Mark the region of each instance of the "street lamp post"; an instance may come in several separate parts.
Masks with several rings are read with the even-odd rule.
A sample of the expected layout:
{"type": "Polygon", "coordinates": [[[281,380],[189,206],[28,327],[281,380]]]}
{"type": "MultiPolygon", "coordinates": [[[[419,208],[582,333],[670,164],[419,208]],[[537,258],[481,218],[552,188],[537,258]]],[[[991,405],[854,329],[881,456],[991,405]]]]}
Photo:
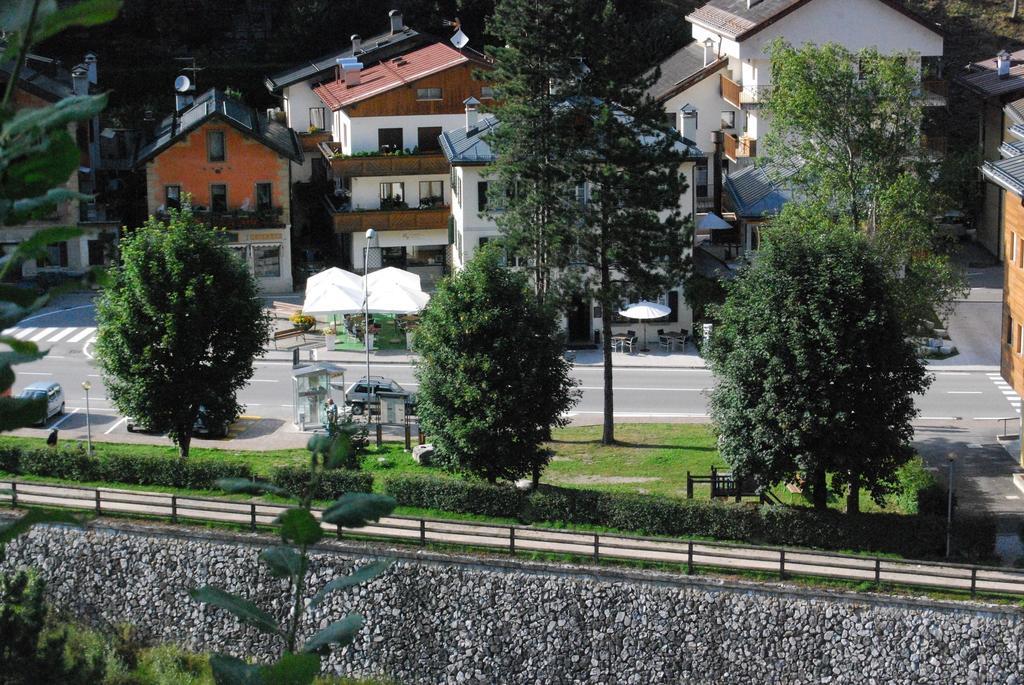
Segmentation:
{"type": "Polygon", "coordinates": [[[956,456],[955,452],[950,452],[947,457],[948,463],[948,480],[947,487],[948,491],[947,512],[946,558],[950,558],[951,552],[952,517],[953,509],[954,473],[954,468],[956,456]]]}
{"type": "Polygon", "coordinates": [[[370,404],[372,388],[370,380],[370,338],[368,300],[368,260],[370,247],[376,240],[376,231],[372,228],[368,228],[365,234],[366,240],[366,244],[364,248],[364,300],[363,304],[364,312],[364,334],[366,369],[366,400],[367,426],[370,422],[370,404]]]}
{"type": "Polygon", "coordinates": [[[91,417],[89,397],[89,392],[91,388],[91,383],[87,380],[82,382],[82,387],[85,393],[87,427],[87,453],[91,456],[92,452],[91,429],[91,417]]]}

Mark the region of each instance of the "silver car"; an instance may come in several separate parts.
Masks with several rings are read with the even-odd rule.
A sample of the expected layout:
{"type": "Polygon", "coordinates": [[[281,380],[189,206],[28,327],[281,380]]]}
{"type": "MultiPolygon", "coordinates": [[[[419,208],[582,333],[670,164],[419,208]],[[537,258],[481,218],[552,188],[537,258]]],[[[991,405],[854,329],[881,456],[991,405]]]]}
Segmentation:
{"type": "Polygon", "coordinates": [[[54,382],[39,382],[28,385],[18,396],[23,399],[46,399],[46,409],[39,421],[39,425],[43,425],[53,416],[63,414],[65,407],[65,396],[61,384],[54,382]]]}

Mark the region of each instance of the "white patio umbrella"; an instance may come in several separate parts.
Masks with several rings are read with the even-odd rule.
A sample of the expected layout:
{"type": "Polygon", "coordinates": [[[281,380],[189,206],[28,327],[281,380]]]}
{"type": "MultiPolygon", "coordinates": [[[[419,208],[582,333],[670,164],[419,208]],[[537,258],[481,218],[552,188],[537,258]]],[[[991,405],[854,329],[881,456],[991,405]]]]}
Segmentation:
{"type": "Polygon", "coordinates": [[[338,283],[323,283],[311,289],[307,287],[306,295],[303,303],[302,310],[304,314],[325,316],[351,314],[361,312],[363,308],[363,294],[360,285],[348,286],[338,283]]]}
{"type": "Polygon", "coordinates": [[[420,312],[427,304],[429,300],[429,295],[419,290],[412,290],[393,283],[379,283],[375,285],[371,285],[368,294],[368,309],[369,313],[388,314],[408,314],[420,312]]]}
{"type": "Polygon", "coordinates": [[[308,278],[306,284],[306,293],[308,297],[311,292],[327,285],[336,285],[349,286],[356,289],[362,290],[362,281],[361,277],[354,273],[335,267],[331,267],[308,278]]]}
{"type": "Polygon", "coordinates": [[[660,318],[671,313],[671,309],[667,306],[647,301],[641,301],[636,303],[628,304],[624,309],[619,311],[619,314],[628,318],[641,320],[644,326],[644,344],[640,351],[648,351],[647,344],[647,330],[646,325],[648,320],[660,318]]]}
{"type": "Polygon", "coordinates": [[[383,286],[397,285],[414,292],[422,291],[420,275],[393,267],[386,267],[370,273],[366,277],[370,290],[383,286]]]}

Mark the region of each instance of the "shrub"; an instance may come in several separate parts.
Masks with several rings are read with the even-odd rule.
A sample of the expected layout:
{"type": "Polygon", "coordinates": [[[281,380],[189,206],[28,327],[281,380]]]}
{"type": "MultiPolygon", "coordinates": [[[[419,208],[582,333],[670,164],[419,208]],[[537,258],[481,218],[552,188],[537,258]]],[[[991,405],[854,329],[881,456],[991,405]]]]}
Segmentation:
{"type": "Polygon", "coordinates": [[[252,478],[251,466],[242,462],[199,459],[182,460],[174,456],[122,454],[111,454],[90,457],[81,449],[24,449],[12,447],[0,450],[0,468],[10,473],[58,478],[76,481],[105,481],[128,484],[197,489],[214,489],[217,480],[223,478],[252,478]]]}
{"type": "Polygon", "coordinates": [[[399,505],[505,518],[519,518],[524,506],[525,494],[509,486],[490,485],[485,483],[415,475],[395,475],[386,477],[384,481],[384,493],[395,498],[399,505]]]}
{"type": "MultiPolygon", "coordinates": [[[[324,471],[319,475],[316,488],[312,494],[314,499],[333,500],[348,492],[372,493],[374,476],[370,473],[346,469],[329,471],[324,471]]],[[[274,468],[271,480],[276,485],[296,494],[301,492],[308,486],[310,475],[308,468],[293,466],[283,466],[274,468]]]]}

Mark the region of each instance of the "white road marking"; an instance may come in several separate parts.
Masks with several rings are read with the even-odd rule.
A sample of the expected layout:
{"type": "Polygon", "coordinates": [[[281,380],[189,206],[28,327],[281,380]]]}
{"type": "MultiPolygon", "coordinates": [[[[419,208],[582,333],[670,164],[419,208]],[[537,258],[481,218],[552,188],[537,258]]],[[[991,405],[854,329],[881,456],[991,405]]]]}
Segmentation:
{"type": "Polygon", "coordinates": [[[18,371],[17,374],[20,375],[44,376],[52,376],[54,373],[46,372],[36,372],[18,371]]]}
{"type": "Polygon", "coordinates": [[[982,391],[947,391],[947,394],[960,395],[976,395],[983,394],[982,391]]]}
{"type": "Polygon", "coordinates": [[[127,421],[127,417],[123,417],[109,428],[109,429],[104,432],[104,434],[109,434],[115,430],[119,426],[123,423],[127,421]]]}
{"type": "Polygon", "coordinates": [[[55,335],[49,339],[49,342],[55,342],[59,341],[73,332],[77,330],[77,327],[68,327],[63,329],[55,335]]]}
{"type": "Polygon", "coordinates": [[[1005,495],[1006,500],[1019,500],[1021,496],[1015,495],[1005,495]]]}
{"type": "Polygon", "coordinates": [[[279,381],[280,380],[262,379],[251,379],[250,382],[253,383],[278,383],[279,381]]]}
{"type": "Polygon", "coordinates": [[[74,343],[79,342],[96,332],[96,327],[88,327],[71,337],[68,341],[70,343],[74,343]]]}
{"type": "Polygon", "coordinates": [[[54,329],[50,328],[41,328],[40,331],[30,338],[28,339],[32,342],[37,342],[49,336],[54,329]]]}
{"type": "Polygon", "coordinates": [[[96,305],[91,304],[84,305],[37,314],[27,318],[21,321],[28,321],[47,316],[55,315],[86,308],[91,308],[96,305]]]}
{"type": "MultiPolygon", "coordinates": [[[[682,392],[703,392],[711,388],[668,388],[664,387],[660,388],[640,387],[624,387],[614,386],[613,391],[659,391],[682,392]]],[[[604,390],[603,386],[576,386],[580,389],[585,390],[604,390]]]]}
{"type": "MultiPolygon", "coordinates": [[[[694,413],[660,413],[638,412],[615,412],[613,417],[622,418],[642,418],[646,417],[655,418],[710,418],[708,414],[694,413]]],[[[567,414],[568,418],[581,415],[603,415],[604,411],[574,411],[567,414]]]]}
{"type": "Polygon", "coordinates": [[[14,333],[14,337],[19,340],[25,338],[33,332],[37,330],[37,328],[25,328],[18,331],[18,332],[14,333]]]}
{"type": "Polygon", "coordinates": [[[57,422],[49,426],[50,429],[56,429],[80,410],[78,408],[73,409],[57,422]]]}
{"type": "Polygon", "coordinates": [[[947,420],[945,421],[961,420],[963,417],[944,416],[934,417],[924,416],[926,417],[919,417],[918,421],[919,420],[947,420]]]}
{"type": "Polygon", "coordinates": [[[934,375],[949,376],[968,376],[971,374],[967,372],[934,372],[934,375]]]}

